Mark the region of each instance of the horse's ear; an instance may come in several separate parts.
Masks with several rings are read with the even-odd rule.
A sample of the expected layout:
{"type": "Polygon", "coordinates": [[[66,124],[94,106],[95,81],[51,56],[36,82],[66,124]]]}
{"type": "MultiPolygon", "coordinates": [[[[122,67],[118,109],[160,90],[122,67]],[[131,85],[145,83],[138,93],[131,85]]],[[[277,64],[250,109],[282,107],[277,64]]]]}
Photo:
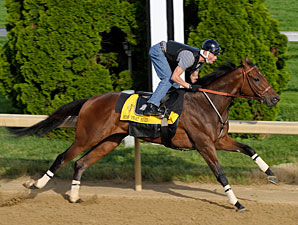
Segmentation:
{"type": "Polygon", "coordinates": [[[246,55],[246,59],[244,61],[242,58],[241,63],[243,66],[248,66],[248,62],[249,64],[251,62],[248,56],[249,55],[246,55]]]}
{"type": "Polygon", "coordinates": [[[244,66],[246,66],[247,65],[246,60],[245,62],[242,58],[241,60],[241,64],[244,66]]]}

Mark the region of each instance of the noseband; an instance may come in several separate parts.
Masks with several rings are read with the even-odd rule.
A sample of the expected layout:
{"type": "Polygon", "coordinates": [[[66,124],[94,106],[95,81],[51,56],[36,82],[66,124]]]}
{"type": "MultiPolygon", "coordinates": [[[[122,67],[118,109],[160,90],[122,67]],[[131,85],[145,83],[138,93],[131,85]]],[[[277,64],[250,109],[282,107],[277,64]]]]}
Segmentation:
{"type": "MultiPolygon", "coordinates": [[[[262,101],[262,98],[266,92],[267,92],[273,87],[269,85],[269,86],[262,91],[259,91],[256,86],[255,86],[253,82],[250,81],[249,77],[251,77],[250,74],[250,72],[254,70],[255,68],[256,70],[256,66],[254,66],[249,69],[250,70],[245,71],[243,67],[243,83],[241,89],[241,94],[242,92],[243,87],[246,79],[250,87],[257,96],[259,96],[260,97],[255,99],[262,101]]],[[[258,71],[257,71],[262,78],[264,76],[258,71]]]]}

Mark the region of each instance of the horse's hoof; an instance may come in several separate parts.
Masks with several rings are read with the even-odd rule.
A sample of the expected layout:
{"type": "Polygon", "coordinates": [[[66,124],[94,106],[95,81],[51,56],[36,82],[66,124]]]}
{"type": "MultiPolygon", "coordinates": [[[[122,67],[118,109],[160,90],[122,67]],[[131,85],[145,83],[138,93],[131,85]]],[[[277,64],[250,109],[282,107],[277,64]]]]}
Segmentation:
{"type": "Polygon", "coordinates": [[[38,187],[33,184],[34,185],[32,185],[28,188],[34,190],[40,189],[38,187]]]}
{"type": "Polygon", "coordinates": [[[248,210],[243,207],[245,206],[243,206],[237,201],[235,205],[237,208],[237,212],[247,212],[248,210]]]}
{"type": "Polygon", "coordinates": [[[241,213],[244,212],[248,212],[248,210],[244,208],[240,209],[236,209],[238,210],[236,211],[241,213]]]}
{"type": "Polygon", "coordinates": [[[39,189],[39,188],[35,186],[35,181],[31,179],[27,181],[22,185],[28,189],[39,189]]]}
{"type": "Polygon", "coordinates": [[[84,201],[80,199],[74,200],[76,199],[69,199],[69,202],[72,203],[82,203],[84,201]]]}
{"type": "Polygon", "coordinates": [[[273,176],[268,176],[267,178],[269,182],[274,183],[272,184],[277,184],[278,182],[277,177],[273,176]]]}

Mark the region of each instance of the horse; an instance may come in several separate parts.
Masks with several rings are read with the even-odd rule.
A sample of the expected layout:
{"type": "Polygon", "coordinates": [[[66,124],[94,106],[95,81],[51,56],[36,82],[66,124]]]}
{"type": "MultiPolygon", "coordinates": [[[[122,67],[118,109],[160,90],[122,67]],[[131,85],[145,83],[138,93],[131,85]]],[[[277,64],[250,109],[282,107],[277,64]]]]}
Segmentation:
{"type": "MultiPolygon", "coordinates": [[[[222,185],[230,203],[241,213],[248,210],[238,201],[219,162],[216,150],[222,150],[233,152],[239,152],[251,157],[258,166],[267,176],[268,181],[275,184],[279,181],[269,167],[257,153],[254,149],[231,138],[228,134],[229,125],[228,120],[228,109],[234,97],[243,97],[256,99],[271,107],[276,105],[280,98],[257,67],[247,58],[241,60],[240,67],[230,64],[221,67],[217,70],[201,78],[200,82],[204,87],[198,92],[185,92],[183,109],[179,119],[178,127],[172,141],[174,147],[186,149],[195,149],[204,159],[220,184],[222,185]]],[[[32,189],[42,189],[60,168],[83,152],[87,152],[75,162],[71,189],[69,199],[71,203],[80,202],[79,191],[83,172],[90,166],[117,147],[128,134],[129,122],[120,120],[120,113],[115,113],[115,106],[121,92],[111,92],[85,99],[73,101],[62,106],[42,121],[30,127],[24,128],[18,128],[9,131],[18,136],[37,134],[44,134],[56,128],[62,123],[69,119],[76,117],[77,121],[75,139],[69,148],[59,155],[43,176],[36,181],[30,180],[26,183],[26,187],[32,189]]],[[[151,138],[145,137],[144,141],[161,144],[161,138],[151,138]]]]}

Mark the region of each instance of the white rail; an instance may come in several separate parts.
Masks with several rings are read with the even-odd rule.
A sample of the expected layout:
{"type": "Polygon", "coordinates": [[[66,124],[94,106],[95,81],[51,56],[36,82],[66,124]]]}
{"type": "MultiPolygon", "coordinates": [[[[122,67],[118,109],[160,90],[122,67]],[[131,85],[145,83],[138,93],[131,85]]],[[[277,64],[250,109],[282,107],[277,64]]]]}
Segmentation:
{"type": "Polygon", "coordinates": [[[229,121],[230,126],[229,129],[229,133],[243,133],[262,134],[279,134],[294,135],[298,135],[298,122],[293,122],[271,121],[248,121],[233,120],[229,121]]]}
{"type": "MultiPolygon", "coordinates": [[[[34,115],[16,114],[0,114],[0,127],[29,127],[41,121],[46,119],[49,116],[45,115],[34,115]]],[[[76,118],[74,121],[70,122],[66,122],[62,123],[59,127],[70,128],[75,128],[76,126],[76,118]]]]}
{"type": "MultiPolygon", "coordinates": [[[[294,135],[298,135],[298,122],[293,122],[271,121],[250,121],[230,120],[229,123],[230,124],[229,133],[242,133],[265,134],[279,134],[294,135]]],[[[33,125],[47,118],[47,115],[34,115],[12,114],[0,114],[0,126],[9,127],[28,127],[33,125]]],[[[60,127],[73,128],[76,126],[76,120],[70,122],[66,122],[60,125],[60,127]]]]}

